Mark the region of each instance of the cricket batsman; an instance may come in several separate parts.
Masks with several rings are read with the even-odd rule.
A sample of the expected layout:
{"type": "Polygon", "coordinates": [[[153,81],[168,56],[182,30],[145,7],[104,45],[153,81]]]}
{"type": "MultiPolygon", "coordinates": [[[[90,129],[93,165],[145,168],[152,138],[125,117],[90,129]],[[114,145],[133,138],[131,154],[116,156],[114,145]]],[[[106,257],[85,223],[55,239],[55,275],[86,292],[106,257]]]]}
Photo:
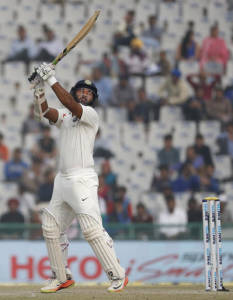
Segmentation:
{"type": "Polygon", "coordinates": [[[93,150],[95,138],[99,125],[99,120],[98,115],[94,108],[95,104],[98,99],[98,93],[95,84],[89,80],[82,80],[77,82],[72,88],[70,92],[66,91],[55,78],[55,67],[51,64],[42,63],[36,70],[37,74],[32,83],[34,90],[34,96],[35,116],[39,119],[46,118],[60,130],[59,153],[59,165],[58,172],[54,181],[54,187],[52,197],[48,207],[43,210],[42,219],[42,226],[43,234],[46,244],[50,263],[53,275],[47,286],[41,288],[41,292],[46,293],[52,293],[62,289],[73,285],[74,281],[67,264],[68,248],[68,240],[66,235],[66,231],[76,216],[80,225],[83,236],[87,240],[101,264],[110,282],[109,292],[116,292],[120,291],[127,285],[128,281],[124,268],[120,266],[113,247],[113,241],[103,227],[99,208],[97,192],[98,186],[98,178],[94,169],[93,150]],[[50,86],[64,107],[60,109],[49,107],[45,96],[44,81],[50,86]]]}

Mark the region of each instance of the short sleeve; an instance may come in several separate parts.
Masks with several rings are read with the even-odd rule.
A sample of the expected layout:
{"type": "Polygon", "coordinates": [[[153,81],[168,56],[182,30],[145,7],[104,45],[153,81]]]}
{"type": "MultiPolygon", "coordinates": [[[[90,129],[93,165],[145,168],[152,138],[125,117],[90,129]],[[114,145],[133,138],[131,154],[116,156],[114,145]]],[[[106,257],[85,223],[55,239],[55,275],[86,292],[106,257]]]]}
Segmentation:
{"type": "Polygon", "coordinates": [[[82,115],[80,121],[80,122],[84,122],[84,123],[88,124],[93,127],[98,127],[99,122],[99,118],[97,113],[92,107],[88,106],[86,106],[82,105],[83,110],[82,115]]]}
{"type": "Polygon", "coordinates": [[[66,108],[60,108],[62,109],[57,109],[58,113],[58,118],[56,122],[55,123],[51,122],[50,123],[51,125],[55,125],[56,127],[60,128],[64,118],[69,112],[66,108]]]}

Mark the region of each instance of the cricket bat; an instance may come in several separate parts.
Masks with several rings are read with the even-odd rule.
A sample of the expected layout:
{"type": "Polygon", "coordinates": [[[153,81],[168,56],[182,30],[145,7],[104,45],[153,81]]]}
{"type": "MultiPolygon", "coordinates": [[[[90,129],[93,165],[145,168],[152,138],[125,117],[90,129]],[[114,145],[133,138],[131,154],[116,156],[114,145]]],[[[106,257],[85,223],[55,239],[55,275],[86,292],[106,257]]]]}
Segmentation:
{"type": "MultiPolygon", "coordinates": [[[[60,53],[57,56],[52,62],[53,65],[57,65],[57,63],[63,59],[81,40],[87,35],[94,25],[100,13],[100,10],[97,10],[93,15],[87,22],[73,39],[68,44],[64,50],[60,53]]],[[[37,73],[36,72],[33,72],[31,76],[28,78],[29,82],[33,81],[35,78],[37,73]]]]}

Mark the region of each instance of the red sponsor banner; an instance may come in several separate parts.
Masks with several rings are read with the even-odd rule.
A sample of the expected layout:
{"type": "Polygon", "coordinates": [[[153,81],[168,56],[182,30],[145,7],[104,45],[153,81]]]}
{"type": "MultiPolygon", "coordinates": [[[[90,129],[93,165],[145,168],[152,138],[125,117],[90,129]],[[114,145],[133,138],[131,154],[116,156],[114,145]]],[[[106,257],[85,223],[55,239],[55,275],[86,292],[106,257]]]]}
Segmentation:
{"type": "MultiPolygon", "coordinates": [[[[171,282],[175,283],[184,282],[201,283],[204,279],[204,259],[203,244],[201,241],[191,242],[132,242],[115,242],[116,253],[120,261],[131,281],[139,281],[151,283],[166,282],[171,282]]],[[[40,282],[49,278],[51,274],[49,263],[44,242],[12,241],[5,241],[0,244],[2,258],[0,262],[0,282],[40,282]]],[[[72,242],[69,251],[70,255],[68,260],[68,264],[76,281],[80,282],[92,281],[101,282],[108,280],[99,262],[86,242],[72,242]]],[[[223,267],[224,281],[233,281],[233,256],[232,254],[233,242],[223,242],[223,267]]]]}

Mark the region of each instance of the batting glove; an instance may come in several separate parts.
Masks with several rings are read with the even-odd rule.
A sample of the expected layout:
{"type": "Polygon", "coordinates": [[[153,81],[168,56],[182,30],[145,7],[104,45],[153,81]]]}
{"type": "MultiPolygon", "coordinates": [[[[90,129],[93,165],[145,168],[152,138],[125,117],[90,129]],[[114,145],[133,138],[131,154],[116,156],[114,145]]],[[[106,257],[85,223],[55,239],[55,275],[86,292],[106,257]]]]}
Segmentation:
{"type": "Polygon", "coordinates": [[[51,86],[55,84],[57,81],[55,77],[55,66],[51,64],[43,63],[37,68],[36,73],[46,82],[51,86]]]}

